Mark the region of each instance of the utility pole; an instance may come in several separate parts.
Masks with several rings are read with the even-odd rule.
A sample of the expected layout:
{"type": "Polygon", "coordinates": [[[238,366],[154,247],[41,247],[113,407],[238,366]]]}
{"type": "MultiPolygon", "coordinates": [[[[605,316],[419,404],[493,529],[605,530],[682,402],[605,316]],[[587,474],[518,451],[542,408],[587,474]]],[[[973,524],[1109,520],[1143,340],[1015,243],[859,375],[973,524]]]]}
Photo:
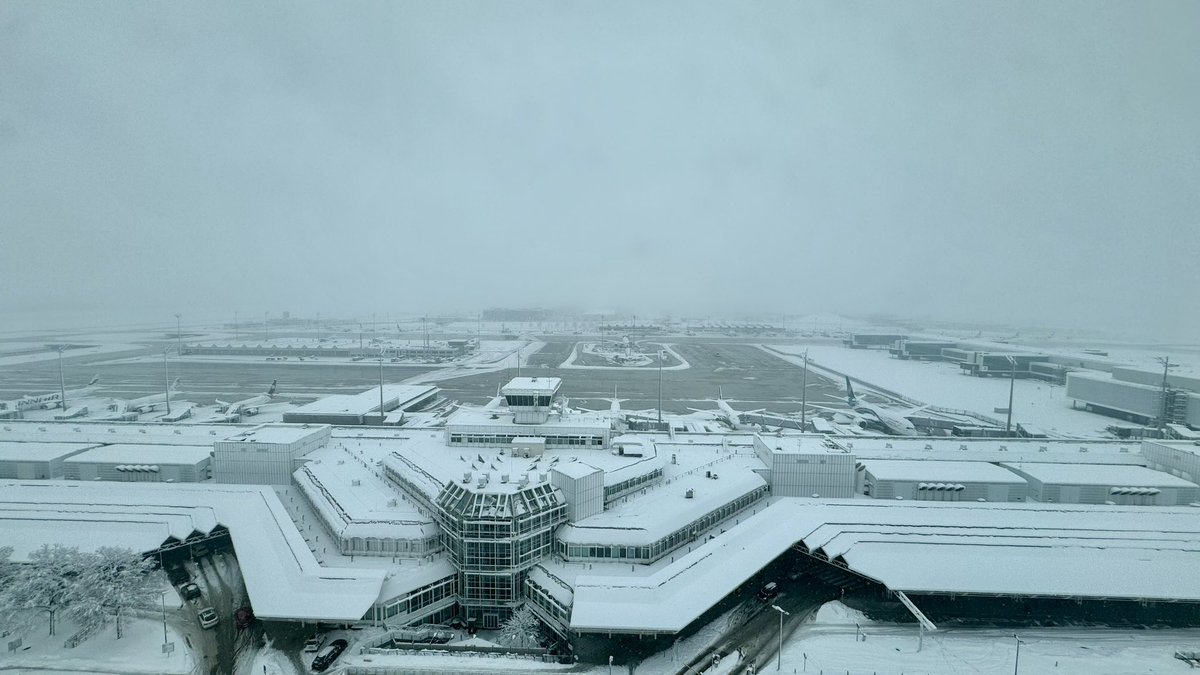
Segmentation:
{"type": "Polygon", "coordinates": [[[235,319],[234,323],[235,333],[235,341],[240,341],[239,326],[239,316],[237,311],[235,311],[235,319]]]}
{"type": "Polygon", "coordinates": [[[805,431],[806,427],[806,402],[807,380],[808,354],[808,350],[806,349],[803,355],[804,363],[803,363],[802,386],[802,398],[801,421],[801,432],[805,431]]]}
{"type": "Polygon", "coordinates": [[[269,312],[264,312],[264,342],[269,341],[269,321],[268,323],[269,312]]]}
{"type": "Polygon", "coordinates": [[[318,311],[317,316],[317,341],[319,346],[320,341],[321,323],[320,318],[320,314],[318,311]]]}
{"type": "Polygon", "coordinates": [[[62,407],[64,411],[67,409],[67,400],[65,396],[65,380],[63,370],[62,356],[65,348],[64,346],[59,346],[58,350],[58,360],[60,379],[60,398],[62,407]]]}
{"type": "Polygon", "coordinates": [[[181,335],[181,314],[179,313],[174,314],[177,321],[177,354],[182,356],[181,335]]]}

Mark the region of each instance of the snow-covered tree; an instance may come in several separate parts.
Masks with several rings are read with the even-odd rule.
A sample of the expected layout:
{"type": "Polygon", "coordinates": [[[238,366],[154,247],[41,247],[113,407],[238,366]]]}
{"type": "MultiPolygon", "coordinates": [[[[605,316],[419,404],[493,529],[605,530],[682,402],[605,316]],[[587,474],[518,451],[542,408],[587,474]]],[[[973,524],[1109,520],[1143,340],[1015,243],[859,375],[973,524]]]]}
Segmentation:
{"type": "Polygon", "coordinates": [[[537,647],[542,636],[542,630],[540,622],[536,616],[528,607],[523,606],[512,614],[512,616],[501,625],[498,639],[504,645],[521,648],[537,647]]]}
{"type": "Polygon", "coordinates": [[[159,592],[151,578],[152,561],[131,550],[104,546],[88,556],[73,592],[68,599],[67,613],[79,626],[81,635],[90,635],[104,626],[109,619],[115,618],[117,639],[122,637],[121,615],[131,609],[151,606],[159,592]]]}
{"type": "Polygon", "coordinates": [[[55,618],[69,603],[87,559],[77,548],[58,545],[45,545],[31,553],[27,563],[18,565],[0,598],[0,606],[21,615],[46,611],[49,615],[49,634],[54,635],[55,618]]]}

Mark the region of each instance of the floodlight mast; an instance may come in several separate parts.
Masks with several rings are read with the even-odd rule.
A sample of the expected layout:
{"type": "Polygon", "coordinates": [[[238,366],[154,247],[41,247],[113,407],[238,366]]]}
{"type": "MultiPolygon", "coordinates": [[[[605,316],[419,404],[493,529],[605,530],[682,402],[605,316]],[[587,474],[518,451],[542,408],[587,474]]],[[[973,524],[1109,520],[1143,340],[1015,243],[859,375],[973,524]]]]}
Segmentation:
{"type": "Polygon", "coordinates": [[[1012,413],[1013,399],[1013,394],[1015,383],[1015,375],[1016,361],[1014,357],[1006,355],[1005,357],[1008,361],[1010,365],[1010,388],[1006,424],[1006,436],[1011,434],[1012,413]]]}

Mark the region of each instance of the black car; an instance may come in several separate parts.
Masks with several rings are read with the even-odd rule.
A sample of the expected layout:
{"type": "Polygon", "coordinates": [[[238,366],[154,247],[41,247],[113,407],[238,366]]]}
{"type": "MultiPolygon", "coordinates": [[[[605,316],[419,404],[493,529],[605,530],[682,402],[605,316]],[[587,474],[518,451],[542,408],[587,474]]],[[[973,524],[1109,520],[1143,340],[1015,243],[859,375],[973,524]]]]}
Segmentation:
{"type": "Polygon", "coordinates": [[[178,563],[169,564],[166,568],[168,579],[172,585],[178,586],[190,581],[190,575],[184,567],[178,563]]]}
{"type": "Polygon", "coordinates": [[[191,582],[183,584],[180,588],[180,593],[185,600],[190,600],[202,597],[202,592],[198,585],[191,582]]]}
{"type": "Polygon", "coordinates": [[[348,642],[343,639],[337,639],[322,648],[314,659],[311,665],[312,670],[320,672],[326,670],[348,646],[348,642]]]}

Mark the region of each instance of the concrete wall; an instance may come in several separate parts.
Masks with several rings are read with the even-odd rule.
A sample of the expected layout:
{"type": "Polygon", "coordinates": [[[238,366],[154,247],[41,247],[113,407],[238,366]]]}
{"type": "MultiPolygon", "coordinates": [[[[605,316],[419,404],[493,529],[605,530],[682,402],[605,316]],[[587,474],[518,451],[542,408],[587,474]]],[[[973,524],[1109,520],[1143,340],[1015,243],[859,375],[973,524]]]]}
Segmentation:
{"type": "Polygon", "coordinates": [[[771,496],[806,497],[817,495],[823,498],[852,497],[854,493],[856,472],[854,455],[846,453],[802,453],[772,452],[770,467],[771,496]]]}
{"type": "Polygon", "coordinates": [[[604,508],[604,472],[599,469],[588,475],[576,478],[561,472],[556,469],[551,469],[549,473],[549,482],[563,493],[567,503],[567,522],[576,522],[601,512],[604,508]]]}

